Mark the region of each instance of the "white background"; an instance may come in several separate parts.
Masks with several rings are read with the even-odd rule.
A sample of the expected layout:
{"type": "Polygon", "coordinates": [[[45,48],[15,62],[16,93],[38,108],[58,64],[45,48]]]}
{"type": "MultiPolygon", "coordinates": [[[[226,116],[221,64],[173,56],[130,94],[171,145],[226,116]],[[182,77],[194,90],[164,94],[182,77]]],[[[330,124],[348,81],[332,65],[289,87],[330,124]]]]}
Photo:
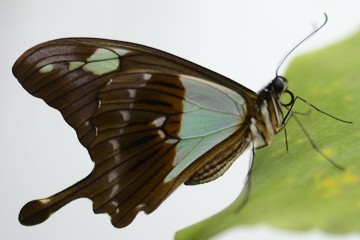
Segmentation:
{"type": "MultiPolygon", "coordinates": [[[[93,214],[91,201],[85,199],[77,200],[66,206],[41,225],[30,227],[21,226],[17,220],[19,210],[28,201],[55,193],[83,178],[92,170],[92,164],[86,150],[78,143],[74,130],[68,126],[57,111],[47,106],[44,102],[29,95],[11,74],[12,63],[27,49],[41,42],[62,37],[98,37],[136,42],[164,50],[190,60],[227,76],[256,91],[268,83],[274,76],[276,67],[282,58],[293,46],[313,29],[313,24],[319,25],[324,21],[323,11],[329,15],[329,21],[325,28],[302,46],[291,56],[335,42],[358,30],[360,25],[360,4],[358,0],[349,1],[321,0],[282,1],[198,0],[105,0],[99,1],[1,0],[0,5],[0,127],[1,131],[0,164],[0,239],[50,239],[54,240],[73,239],[99,239],[103,240],[122,239],[149,239],[164,240],[171,239],[177,230],[203,219],[223,209],[235,199],[242,187],[250,155],[247,151],[228,172],[225,176],[215,182],[195,187],[182,186],[163,203],[158,210],[147,216],[140,214],[131,225],[124,229],[117,229],[112,226],[107,216],[93,214]]],[[[317,230],[299,233],[274,229],[264,225],[258,225],[233,230],[215,237],[216,240],[225,239],[358,239],[360,235],[336,236],[324,234],[317,230]]],[[[301,93],[305,98],[307,93],[301,93]]]]}

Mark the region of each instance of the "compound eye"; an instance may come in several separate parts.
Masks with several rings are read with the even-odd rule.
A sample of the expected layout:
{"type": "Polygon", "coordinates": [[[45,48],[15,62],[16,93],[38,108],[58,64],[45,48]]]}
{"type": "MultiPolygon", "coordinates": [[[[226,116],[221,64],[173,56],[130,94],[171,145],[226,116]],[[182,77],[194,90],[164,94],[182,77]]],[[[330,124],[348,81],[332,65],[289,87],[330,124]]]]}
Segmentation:
{"type": "Polygon", "coordinates": [[[275,92],[279,94],[285,92],[287,89],[287,82],[286,78],[285,78],[281,76],[277,76],[272,82],[271,84],[273,89],[274,89],[275,92]]]}
{"type": "Polygon", "coordinates": [[[287,102],[281,102],[281,105],[285,107],[289,107],[294,104],[295,99],[294,95],[291,91],[287,89],[286,91],[285,89],[285,93],[286,93],[290,96],[290,100],[287,102]]]}

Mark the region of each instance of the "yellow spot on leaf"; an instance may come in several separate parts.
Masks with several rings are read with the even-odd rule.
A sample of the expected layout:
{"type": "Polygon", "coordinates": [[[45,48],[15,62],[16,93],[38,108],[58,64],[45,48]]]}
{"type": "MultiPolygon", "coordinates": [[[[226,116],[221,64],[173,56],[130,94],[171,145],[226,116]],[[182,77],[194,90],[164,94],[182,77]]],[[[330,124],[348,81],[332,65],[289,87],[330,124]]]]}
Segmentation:
{"type": "Polygon", "coordinates": [[[332,157],[333,155],[333,151],[330,149],[324,149],[323,152],[324,155],[328,157],[332,157]]]}
{"type": "Polygon", "coordinates": [[[325,179],[320,181],[316,187],[316,189],[322,193],[322,197],[325,198],[329,198],[338,193],[339,191],[339,183],[336,179],[332,178],[327,178],[325,179]]]}
{"type": "MultiPolygon", "coordinates": [[[[346,191],[345,188],[353,187],[353,185],[355,185],[359,183],[359,177],[356,175],[350,172],[350,169],[349,171],[342,173],[335,174],[334,177],[326,177],[323,173],[319,173],[315,175],[314,174],[314,179],[317,183],[315,187],[316,191],[320,193],[323,198],[328,198],[332,197],[337,194],[341,193],[342,191],[346,191]]],[[[359,203],[360,205],[360,200],[359,203]]]]}
{"type": "Polygon", "coordinates": [[[327,179],[323,181],[323,186],[327,188],[330,187],[334,186],[336,182],[335,179],[327,179]]]}
{"type": "Polygon", "coordinates": [[[346,184],[357,184],[359,181],[358,176],[350,174],[348,174],[344,176],[343,182],[346,184]]]}
{"type": "MultiPolygon", "coordinates": [[[[331,148],[330,150],[329,148],[327,149],[323,149],[321,150],[325,157],[326,156],[328,158],[332,158],[334,154],[331,148]]],[[[317,156],[319,160],[324,161],[327,159],[323,159],[325,158],[319,154],[316,154],[319,156],[317,156]]]]}

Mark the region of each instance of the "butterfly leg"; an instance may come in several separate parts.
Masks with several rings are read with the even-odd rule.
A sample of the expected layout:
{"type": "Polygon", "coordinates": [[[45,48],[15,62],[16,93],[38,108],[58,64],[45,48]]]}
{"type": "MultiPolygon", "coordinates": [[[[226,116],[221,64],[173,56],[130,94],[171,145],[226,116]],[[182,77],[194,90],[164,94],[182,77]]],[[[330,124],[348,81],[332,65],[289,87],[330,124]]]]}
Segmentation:
{"type": "MultiPolygon", "coordinates": [[[[319,112],[328,116],[334,119],[345,123],[352,124],[353,124],[353,122],[341,119],[332,115],[328,113],[323,111],[317,107],[306,100],[298,96],[296,96],[291,102],[289,110],[283,119],[283,124],[285,124],[289,119],[293,111],[294,110],[292,110],[297,100],[300,100],[311,107],[312,108],[319,112]]],[[[284,106],[287,107],[287,106],[288,105],[284,106]]]]}
{"type": "Polygon", "coordinates": [[[310,136],[306,129],[305,128],[301,123],[299,119],[298,119],[296,115],[293,115],[293,117],[297,123],[301,130],[302,130],[306,137],[309,141],[313,149],[317,152],[324,158],[329,162],[335,167],[339,169],[340,170],[345,170],[345,168],[344,167],[339,165],[330,158],[325,155],[317,146],[310,136]]]}
{"type": "MultiPolygon", "coordinates": [[[[293,111],[293,108],[295,104],[298,99],[310,106],[312,108],[319,112],[336,120],[340,121],[344,123],[352,124],[354,122],[347,121],[336,117],[319,109],[319,108],[315,106],[306,100],[298,96],[297,96],[290,102],[292,103],[284,106],[289,110],[283,119],[283,125],[285,126],[290,117],[293,117],[309,141],[313,149],[317,152],[335,167],[341,170],[346,170],[341,166],[336,163],[331,159],[329,158],[322,152],[320,150],[314,142],[305,128],[295,114],[291,114],[293,113],[297,113],[293,111]]],[[[288,148],[287,139],[287,135],[285,127],[284,126],[286,142],[287,150],[288,148]]],[[[288,93],[292,94],[291,92],[288,93]]]]}
{"type": "Polygon", "coordinates": [[[253,144],[252,146],[251,156],[250,158],[249,165],[249,169],[247,174],[244,188],[243,188],[241,196],[243,196],[242,202],[241,202],[239,206],[235,207],[237,208],[236,211],[239,211],[243,209],[247,203],[249,199],[251,191],[252,184],[251,177],[252,179],[253,164],[255,157],[255,148],[253,144]]]}

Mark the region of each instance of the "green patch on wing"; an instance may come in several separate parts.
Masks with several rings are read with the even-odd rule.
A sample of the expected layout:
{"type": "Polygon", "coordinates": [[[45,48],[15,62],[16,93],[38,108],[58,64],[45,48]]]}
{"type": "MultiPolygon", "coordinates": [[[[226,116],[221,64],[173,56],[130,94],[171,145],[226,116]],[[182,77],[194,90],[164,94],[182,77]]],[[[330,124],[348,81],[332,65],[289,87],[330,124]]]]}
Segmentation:
{"type": "MultiPolygon", "coordinates": [[[[270,146],[257,151],[253,167],[252,186],[249,199],[245,207],[239,211],[238,207],[243,203],[244,193],[230,206],[221,212],[201,222],[180,231],[176,235],[176,239],[180,240],[191,239],[207,239],[229,228],[263,223],[279,228],[298,230],[320,229],[324,231],[338,234],[352,232],[360,232],[360,160],[359,156],[360,132],[359,124],[360,110],[360,33],[347,40],[321,50],[298,57],[291,63],[286,74],[289,81],[289,87],[295,94],[304,98],[324,111],[344,119],[351,121],[355,124],[346,124],[331,118],[312,109],[308,115],[298,115],[299,119],[321,151],[340,165],[346,168],[345,172],[337,169],[314,150],[296,122],[292,119],[286,126],[290,151],[286,154],[284,134],[279,133],[270,146]]],[[[294,111],[307,112],[310,107],[298,101],[294,111]]]]}
{"type": "MultiPolygon", "coordinates": [[[[92,73],[96,75],[101,75],[114,71],[118,68],[120,64],[120,60],[118,55],[115,53],[109,50],[101,48],[99,48],[87,59],[87,63],[83,67],[84,70],[92,73]]],[[[68,68],[73,69],[80,66],[77,64],[71,63],[73,64],[68,68]]]]}
{"type": "Polygon", "coordinates": [[[38,71],[41,73],[48,73],[52,71],[53,71],[54,67],[52,64],[49,64],[43,67],[38,71]]]}
{"type": "Polygon", "coordinates": [[[181,127],[179,133],[180,140],[176,147],[176,155],[173,164],[175,166],[171,172],[167,175],[164,181],[165,183],[171,181],[201,156],[230,136],[236,131],[243,122],[244,117],[243,115],[244,111],[243,108],[244,100],[234,92],[214,83],[208,83],[196,78],[191,79],[183,76],[181,80],[186,90],[184,103],[185,111],[182,115],[181,120],[181,127]],[[233,99],[242,100],[238,103],[233,99]]]}

